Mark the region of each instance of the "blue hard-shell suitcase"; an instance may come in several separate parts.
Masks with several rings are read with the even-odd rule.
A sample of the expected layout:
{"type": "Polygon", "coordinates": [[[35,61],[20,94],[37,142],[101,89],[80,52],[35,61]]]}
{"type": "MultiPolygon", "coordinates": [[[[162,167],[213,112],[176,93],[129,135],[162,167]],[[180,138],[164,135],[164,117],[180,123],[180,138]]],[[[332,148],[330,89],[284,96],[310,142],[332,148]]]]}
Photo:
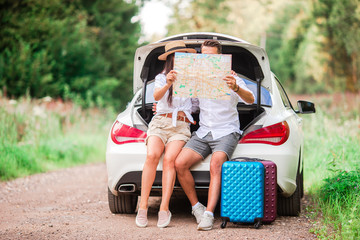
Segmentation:
{"type": "Polygon", "coordinates": [[[221,228],[225,228],[228,221],[236,223],[254,223],[255,229],[260,227],[264,212],[264,165],[259,162],[246,162],[228,161],[223,164],[222,168],[221,191],[221,214],[222,220],[221,228]]]}
{"type": "Polygon", "coordinates": [[[262,220],[263,223],[269,223],[274,222],[277,216],[277,167],[275,163],[271,161],[255,158],[239,157],[237,158],[231,159],[231,161],[238,161],[261,162],[264,166],[265,170],[264,189],[264,216],[262,220]]]}

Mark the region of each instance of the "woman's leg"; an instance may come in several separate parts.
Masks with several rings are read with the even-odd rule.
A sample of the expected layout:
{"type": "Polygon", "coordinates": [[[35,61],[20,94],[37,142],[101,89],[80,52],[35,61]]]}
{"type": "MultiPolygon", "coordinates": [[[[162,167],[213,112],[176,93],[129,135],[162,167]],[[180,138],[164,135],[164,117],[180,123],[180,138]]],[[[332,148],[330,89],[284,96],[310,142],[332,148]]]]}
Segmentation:
{"type": "Polygon", "coordinates": [[[160,211],[168,211],[169,209],[169,205],[170,199],[172,194],[175,181],[176,174],[175,167],[175,160],[177,156],[180,152],[185,144],[185,142],[180,140],[170,141],[166,146],[163,161],[162,186],[162,199],[160,207],[160,211]]]}
{"type": "Polygon", "coordinates": [[[159,160],[161,156],[164,151],[164,145],[161,139],[157,136],[150,136],[148,140],[147,147],[147,154],[146,161],[144,165],[142,174],[141,193],[139,208],[140,209],[147,209],[148,207],[148,201],[150,193],[156,174],[156,169],[159,162],[159,160]]]}

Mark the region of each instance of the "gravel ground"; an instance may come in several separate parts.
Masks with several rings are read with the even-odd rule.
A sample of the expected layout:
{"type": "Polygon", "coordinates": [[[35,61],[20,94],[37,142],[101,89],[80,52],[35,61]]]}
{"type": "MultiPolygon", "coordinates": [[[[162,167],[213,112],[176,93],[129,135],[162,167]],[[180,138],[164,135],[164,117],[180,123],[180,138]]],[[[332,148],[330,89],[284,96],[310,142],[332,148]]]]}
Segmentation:
{"type": "MultiPolygon", "coordinates": [[[[259,229],[255,229],[250,225],[236,225],[229,222],[224,230],[220,228],[221,220],[217,212],[215,216],[216,220],[213,230],[205,232],[197,231],[195,221],[190,212],[190,205],[186,199],[173,199],[170,207],[173,217],[169,227],[162,229],[156,228],[157,214],[160,203],[160,199],[156,197],[150,198],[149,217],[149,224],[147,228],[142,229],[135,227],[135,214],[114,215],[109,211],[107,199],[107,183],[106,168],[104,163],[99,163],[21,178],[7,182],[0,182],[0,239],[143,239],[282,239],[316,239],[315,235],[308,232],[312,225],[303,214],[299,217],[278,217],[275,222],[263,226],[259,229]]],[[[304,200],[303,207],[307,204],[304,200]]]]}

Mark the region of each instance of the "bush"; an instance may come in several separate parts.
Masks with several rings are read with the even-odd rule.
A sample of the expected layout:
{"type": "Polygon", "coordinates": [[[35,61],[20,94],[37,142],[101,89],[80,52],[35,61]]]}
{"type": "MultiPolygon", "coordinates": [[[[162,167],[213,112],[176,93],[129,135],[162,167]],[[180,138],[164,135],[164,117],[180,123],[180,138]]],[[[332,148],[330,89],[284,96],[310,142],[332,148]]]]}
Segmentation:
{"type": "Polygon", "coordinates": [[[323,201],[338,200],[341,202],[345,201],[350,195],[355,195],[360,197],[360,169],[354,171],[347,171],[339,170],[335,176],[324,179],[324,183],[320,190],[320,196],[323,201]]]}

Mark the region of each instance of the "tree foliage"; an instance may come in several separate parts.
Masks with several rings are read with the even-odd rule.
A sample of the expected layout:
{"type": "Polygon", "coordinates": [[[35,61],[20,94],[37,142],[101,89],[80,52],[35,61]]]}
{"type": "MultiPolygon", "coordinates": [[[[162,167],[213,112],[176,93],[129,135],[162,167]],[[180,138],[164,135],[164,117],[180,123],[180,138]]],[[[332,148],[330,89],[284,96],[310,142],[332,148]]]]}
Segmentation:
{"type": "Polygon", "coordinates": [[[318,90],[318,88],[314,88],[309,89],[308,86],[314,86],[316,79],[313,75],[314,71],[312,67],[314,64],[312,60],[315,58],[316,51],[309,51],[313,43],[314,37],[311,31],[311,24],[306,7],[303,3],[287,4],[281,10],[274,22],[267,31],[267,43],[266,47],[270,60],[271,68],[283,83],[285,85],[295,92],[308,92],[318,90]]]}
{"type": "Polygon", "coordinates": [[[330,55],[329,63],[332,70],[328,76],[331,78],[343,77],[345,80],[341,83],[345,85],[347,90],[354,91],[358,90],[360,87],[359,81],[360,77],[360,52],[359,48],[360,36],[360,0],[331,1],[327,0],[318,0],[313,2],[313,14],[314,22],[321,32],[325,39],[322,43],[322,49],[330,55]]]}
{"type": "Polygon", "coordinates": [[[292,86],[294,91],[304,93],[323,91],[358,91],[360,88],[359,78],[360,80],[360,60],[359,49],[357,45],[360,40],[360,4],[359,0],[346,0],[342,1],[320,0],[313,0],[315,1],[289,5],[281,12],[275,22],[268,30],[269,35],[267,48],[272,64],[272,68],[286,84],[292,86]],[[291,31],[294,34],[286,34],[291,31]]]}
{"type": "Polygon", "coordinates": [[[113,0],[106,1],[94,0],[74,0],[70,1],[58,0],[47,1],[43,0],[2,0],[0,4],[1,9],[0,36],[0,87],[4,94],[10,97],[19,97],[26,94],[38,98],[46,96],[68,98],[87,106],[95,104],[100,105],[112,105],[117,108],[124,107],[126,102],[131,98],[133,58],[140,34],[140,25],[136,22],[131,22],[132,17],[138,13],[138,7],[134,2],[113,0]]]}
{"type": "Polygon", "coordinates": [[[192,31],[197,32],[211,32],[226,33],[229,26],[229,20],[228,16],[230,9],[227,4],[225,0],[205,0],[191,1],[189,5],[185,9],[181,7],[184,5],[184,0],[178,0],[174,6],[174,13],[172,17],[172,22],[168,26],[168,35],[178,34],[180,33],[192,31]]]}
{"type": "Polygon", "coordinates": [[[232,35],[262,46],[266,39],[266,49],[270,59],[271,68],[279,78],[292,92],[303,93],[342,91],[360,91],[360,51],[358,46],[360,41],[360,0],[306,0],[302,1],[294,0],[262,0],[226,1],[220,0],[212,1],[208,0],[194,1],[178,0],[175,5],[171,23],[168,27],[168,35],[176,34],[181,32],[202,31],[211,31],[232,35]],[[184,1],[190,3],[184,8],[184,1]],[[255,43],[261,39],[261,43],[255,43]]]}

